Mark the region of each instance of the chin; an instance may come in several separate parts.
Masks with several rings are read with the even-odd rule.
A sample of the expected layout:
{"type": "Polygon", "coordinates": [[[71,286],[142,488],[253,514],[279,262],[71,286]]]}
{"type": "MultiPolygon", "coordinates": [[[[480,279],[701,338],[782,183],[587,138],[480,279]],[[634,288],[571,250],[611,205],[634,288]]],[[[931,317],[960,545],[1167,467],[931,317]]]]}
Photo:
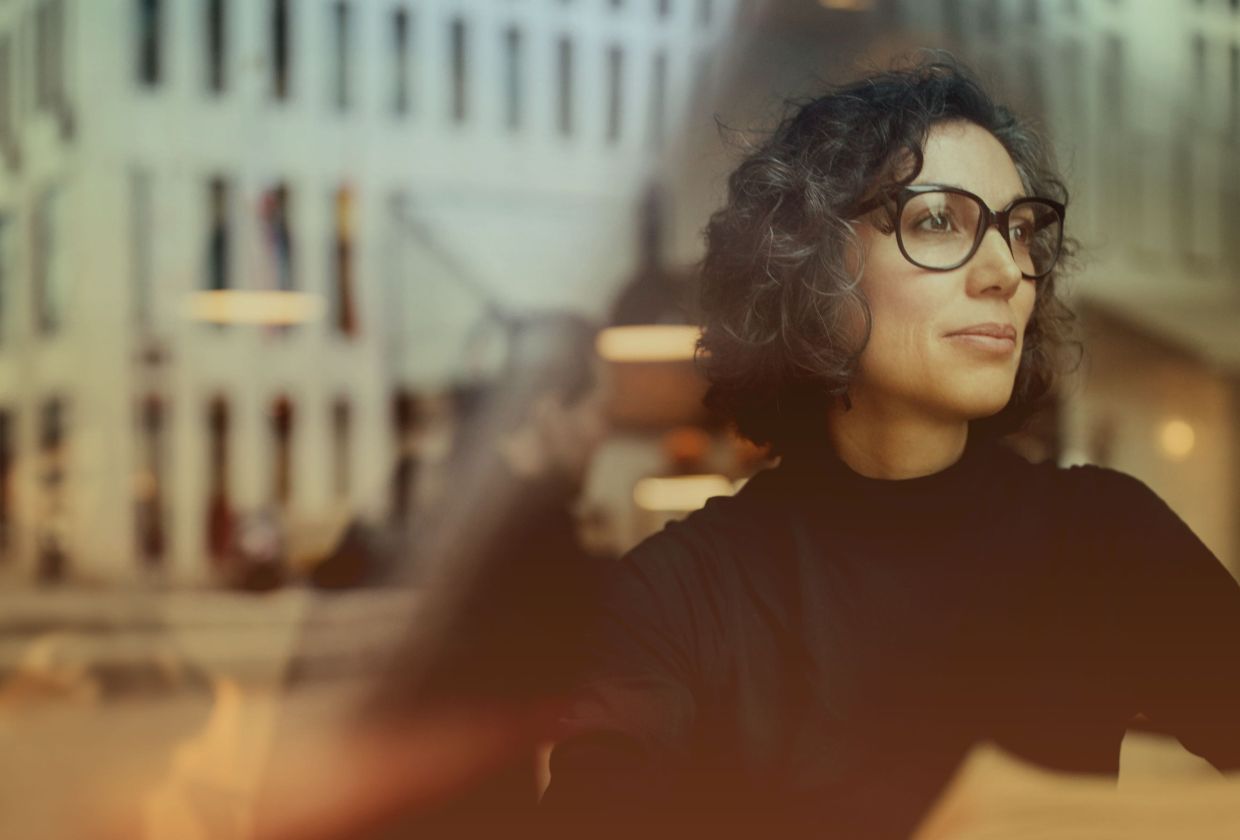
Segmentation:
{"type": "Polygon", "coordinates": [[[1009,380],[994,387],[970,388],[957,394],[957,399],[953,401],[957,409],[957,414],[967,420],[977,420],[993,416],[1003,410],[1008,404],[1012,396],[1013,382],[1009,380]]]}

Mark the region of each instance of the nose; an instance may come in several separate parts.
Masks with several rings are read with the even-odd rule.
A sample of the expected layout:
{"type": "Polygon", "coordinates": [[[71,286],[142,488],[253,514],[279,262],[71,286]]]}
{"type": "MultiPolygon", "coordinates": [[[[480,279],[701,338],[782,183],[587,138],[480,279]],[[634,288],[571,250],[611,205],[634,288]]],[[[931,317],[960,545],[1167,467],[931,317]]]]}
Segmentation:
{"type": "Polygon", "coordinates": [[[998,229],[992,226],[985,233],[976,253],[969,263],[969,290],[972,295],[997,294],[1009,299],[1019,286],[1023,276],[1015,261],[1010,248],[998,229]]]}

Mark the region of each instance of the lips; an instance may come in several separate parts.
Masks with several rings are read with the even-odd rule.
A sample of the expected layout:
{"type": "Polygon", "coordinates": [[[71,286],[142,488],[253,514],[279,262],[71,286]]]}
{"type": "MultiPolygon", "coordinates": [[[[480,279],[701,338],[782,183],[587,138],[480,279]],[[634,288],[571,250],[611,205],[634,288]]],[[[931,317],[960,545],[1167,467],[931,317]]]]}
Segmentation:
{"type": "Polygon", "coordinates": [[[948,333],[947,336],[980,336],[1015,341],[1017,336],[1016,330],[1013,325],[990,322],[974,325],[948,333]]]}

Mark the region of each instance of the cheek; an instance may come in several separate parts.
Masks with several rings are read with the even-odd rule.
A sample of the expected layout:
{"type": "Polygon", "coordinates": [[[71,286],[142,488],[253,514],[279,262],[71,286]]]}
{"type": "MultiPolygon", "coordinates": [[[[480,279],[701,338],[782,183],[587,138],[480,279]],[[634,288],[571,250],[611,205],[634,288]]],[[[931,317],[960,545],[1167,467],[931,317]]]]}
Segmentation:
{"type": "Polygon", "coordinates": [[[906,280],[902,289],[888,287],[871,303],[874,321],[870,347],[866,351],[874,351],[872,362],[883,367],[914,375],[921,361],[925,360],[934,352],[933,331],[933,302],[925,299],[924,295],[916,294],[916,280],[912,278],[900,278],[906,280]]]}
{"type": "Polygon", "coordinates": [[[1036,281],[1022,281],[1022,285],[1017,293],[1014,307],[1020,319],[1022,332],[1032,315],[1037,299],[1037,290],[1036,281]]]}

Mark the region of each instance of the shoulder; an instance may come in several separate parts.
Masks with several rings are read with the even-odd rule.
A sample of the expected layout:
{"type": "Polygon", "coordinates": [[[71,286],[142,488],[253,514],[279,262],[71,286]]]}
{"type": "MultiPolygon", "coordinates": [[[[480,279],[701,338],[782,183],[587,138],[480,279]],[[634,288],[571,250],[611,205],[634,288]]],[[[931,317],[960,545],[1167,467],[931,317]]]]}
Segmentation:
{"type": "Polygon", "coordinates": [[[1118,470],[1091,464],[1059,465],[1052,460],[1032,463],[1005,446],[994,445],[988,454],[992,465],[991,473],[1006,482],[1017,484],[1028,492],[1041,495],[1049,502],[1062,504],[1076,510],[1087,510],[1095,517],[1110,513],[1121,514],[1136,509],[1170,511],[1160,497],[1140,479],[1118,470]]]}
{"type": "Polygon", "coordinates": [[[702,508],[664,526],[660,531],[646,538],[613,563],[605,579],[608,599],[629,609],[641,607],[686,617],[703,610],[711,612],[723,602],[730,602],[746,566],[755,555],[770,559],[770,539],[780,526],[773,517],[779,505],[773,501],[770,470],[753,477],[735,495],[710,498],[702,508]]]}
{"type": "Polygon", "coordinates": [[[1052,465],[1048,468],[1052,475],[1051,482],[1060,499],[1073,505],[1075,509],[1100,522],[1142,521],[1148,517],[1179,519],[1162,498],[1141,479],[1117,470],[1090,464],[1061,467],[1052,465]]]}
{"type": "Polygon", "coordinates": [[[767,484],[770,478],[759,473],[734,495],[714,497],[708,500],[703,507],[678,520],[669,522],[658,532],[644,539],[622,557],[618,565],[625,577],[635,575],[648,578],[708,576],[712,570],[744,551],[744,546],[756,531],[770,530],[767,484]]]}
{"type": "Polygon", "coordinates": [[[1108,554],[1115,556],[1128,574],[1144,568],[1155,574],[1173,573],[1195,565],[1219,567],[1218,561],[1195,533],[1160,495],[1139,478],[1118,470],[1092,465],[1080,465],[1055,469],[1059,503],[1076,536],[1085,544],[1097,547],[1104,543],[1108,554]]]}

